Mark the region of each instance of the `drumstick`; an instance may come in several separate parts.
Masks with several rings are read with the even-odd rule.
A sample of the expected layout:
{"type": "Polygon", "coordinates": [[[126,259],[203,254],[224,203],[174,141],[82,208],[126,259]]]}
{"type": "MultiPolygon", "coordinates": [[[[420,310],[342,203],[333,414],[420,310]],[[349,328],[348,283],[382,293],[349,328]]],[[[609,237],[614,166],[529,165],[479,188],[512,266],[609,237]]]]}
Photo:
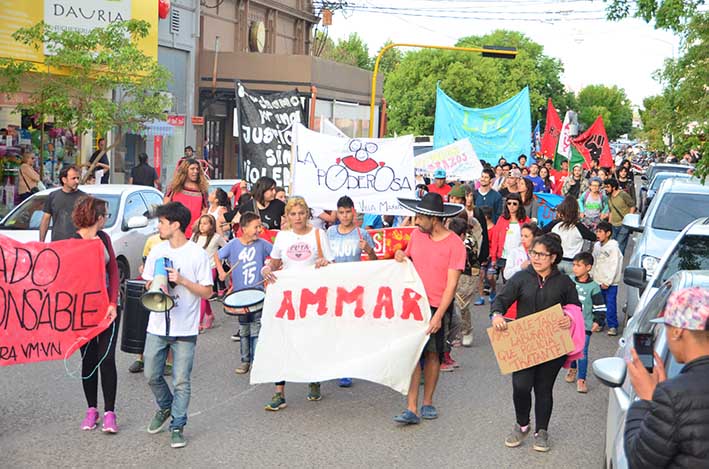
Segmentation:
{"type": "Polygon", "coordinates": [[[229,276],[236,267],[240,264],[241,260],[239,260],[235,265],[230,268],[228,272],[225,273],[226,276],[229,276]]]}

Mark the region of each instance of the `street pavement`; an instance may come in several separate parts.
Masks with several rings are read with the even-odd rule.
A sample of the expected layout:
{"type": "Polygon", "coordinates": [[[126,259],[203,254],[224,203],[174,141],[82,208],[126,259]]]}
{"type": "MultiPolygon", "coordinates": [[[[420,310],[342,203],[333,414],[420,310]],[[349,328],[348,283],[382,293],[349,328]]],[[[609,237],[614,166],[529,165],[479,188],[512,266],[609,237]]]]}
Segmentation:
{"type": "MultiPolygon", "coordinates": [[[[164,467],[197,468],[225,467],[323,467],[348,468],[403,467],[535,468],[539,467],[580,468],[602,467],[608,390],[589,372],[587,395],[577,394],[574,384],[564,383],[565,369],[559,375],[555,389],[554,411],[549,429],[553,447],[548,454],[533,451],[530,438],[519,448],[507,449],[502,442],[514,423],[511,377],[500,375],[486,332],[488,305],[474,309],[474,347],[454,349],[453,356],[462,365],[456,372],[442,373],[435,401],[440,413],[439,419],[408,427],[397,426],[391,418],[404,409],[405,397],[383,386],[358,380],[350,389],[339,388],[334,381],[323,383],[323,401],[306,402],[307,384],[287,384],[287,409],[274,413],[262,410],[274,391],[271,385],[250,386],[248,377],[234,374],[239,359],[238,344],[228,338],[236,328],[236,320],[217,311],[216,327],[199,337],[192,379],[192,397],[185,435],[188,440],[187,448],[170,449],[168,432],[150,436],[145,430],[156,407],[143,375],[126,372],[134,356],[117,351],[119,378],[117,413],[120,432],[115,435],[102,434],[99,429],[87,432],[79,429],[86,407],[79,379],[69,377],[62,361],[0,368],[0,468],[164,467]]],[[[614,354],[618,339],[595,333],[590,344],[591,360],[614,354]]],[[[77,353],[66,364],[71,372],[81,369],[77,353]]]]}

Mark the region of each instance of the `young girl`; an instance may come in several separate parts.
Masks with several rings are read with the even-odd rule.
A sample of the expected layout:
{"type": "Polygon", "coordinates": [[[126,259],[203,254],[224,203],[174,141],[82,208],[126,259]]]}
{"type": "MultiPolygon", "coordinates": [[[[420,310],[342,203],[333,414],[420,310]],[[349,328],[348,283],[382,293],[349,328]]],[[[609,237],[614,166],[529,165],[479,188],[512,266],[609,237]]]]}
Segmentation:
{"type": "Polygon", "coordinates": [[[499,270],[503,270],[507,259],[512,250],[518,248],[521,244],[521,226],[530,221],[524,209],[521,196],[516,193],[510,193],[506,199],[502,215],[498,220],[493,230],[493,234],[490,240],[491,250],[491,261],[499,270]]]}
{"type": "MultiPolygon", "coordinates": [[[[221,247],[225,246],[226,242],[222,236],[216,232],[216,219],[211,215],[208,214],[200,216],[192,231],[194,232],[191,240],[207,251],[210,261],[210,266],[212,270],[212,277],[217,280],[217,273],[214,255],[221,247]]],[[[212,328],[214,317],[208,299],[201,299],[199,332],[212,328]]],[[[216,285],[216,281],[212,285],[216,285]]]]}
{"type": "Polygon", "coordinates": [[[224,213],[226,213],[229,208],[229,200],[227,194],[223,189],[218,188],[209,194],[208,199],[208,203],[207,214],[212,216],[216,222],[216,232],[226,239],[229,239],[231,230],[229,225],[226,222],[224,218],[224,213]]]}

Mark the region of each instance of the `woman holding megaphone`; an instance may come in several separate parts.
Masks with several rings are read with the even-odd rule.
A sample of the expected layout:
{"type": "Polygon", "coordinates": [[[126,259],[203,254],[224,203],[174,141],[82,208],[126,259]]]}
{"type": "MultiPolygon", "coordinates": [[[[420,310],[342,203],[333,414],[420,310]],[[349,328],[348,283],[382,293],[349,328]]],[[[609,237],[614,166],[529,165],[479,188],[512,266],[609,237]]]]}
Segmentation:
{"type": "Polygon", "coordinates": [[[119,285],[119,274],[116,259],[109,236],[102,229],[107,218],[107,205],[105,201],[91,196],[85,196],[78,200],[72,213],[73,224],[78,228],[73,238],[78,239],[100,239],[103,243],[107,277],[106,281],[109,300],[108,314],[113,321],[112,325],[82,347],[82,384],[88,407],[85,418],[81,425],[82,430],[94,430],[100,418],[97,408],[99,373],[101,377],[104,400],[103,432],[117,433],[118,429],[115,412],[115,401],[117,385],[117,373],[115,359],[116,338],[119,322],[116,305],[119,285]]]}

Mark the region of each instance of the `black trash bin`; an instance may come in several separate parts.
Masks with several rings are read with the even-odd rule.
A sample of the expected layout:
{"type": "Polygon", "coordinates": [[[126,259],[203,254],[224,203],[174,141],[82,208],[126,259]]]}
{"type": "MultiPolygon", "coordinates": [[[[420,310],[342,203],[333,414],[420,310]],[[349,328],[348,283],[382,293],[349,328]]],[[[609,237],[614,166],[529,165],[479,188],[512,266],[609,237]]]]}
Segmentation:
{"type": "Polygon", "coordinates": [[[126,280],[126,295],[124,311],[121,319],[122,325],[122,329],[121,350],[126,353],[139,354],[143,353],[146,337],[146,331],[150,312],[142,305],[141,298],[145,290],[146,281],[142,280],[126,280]]]}

